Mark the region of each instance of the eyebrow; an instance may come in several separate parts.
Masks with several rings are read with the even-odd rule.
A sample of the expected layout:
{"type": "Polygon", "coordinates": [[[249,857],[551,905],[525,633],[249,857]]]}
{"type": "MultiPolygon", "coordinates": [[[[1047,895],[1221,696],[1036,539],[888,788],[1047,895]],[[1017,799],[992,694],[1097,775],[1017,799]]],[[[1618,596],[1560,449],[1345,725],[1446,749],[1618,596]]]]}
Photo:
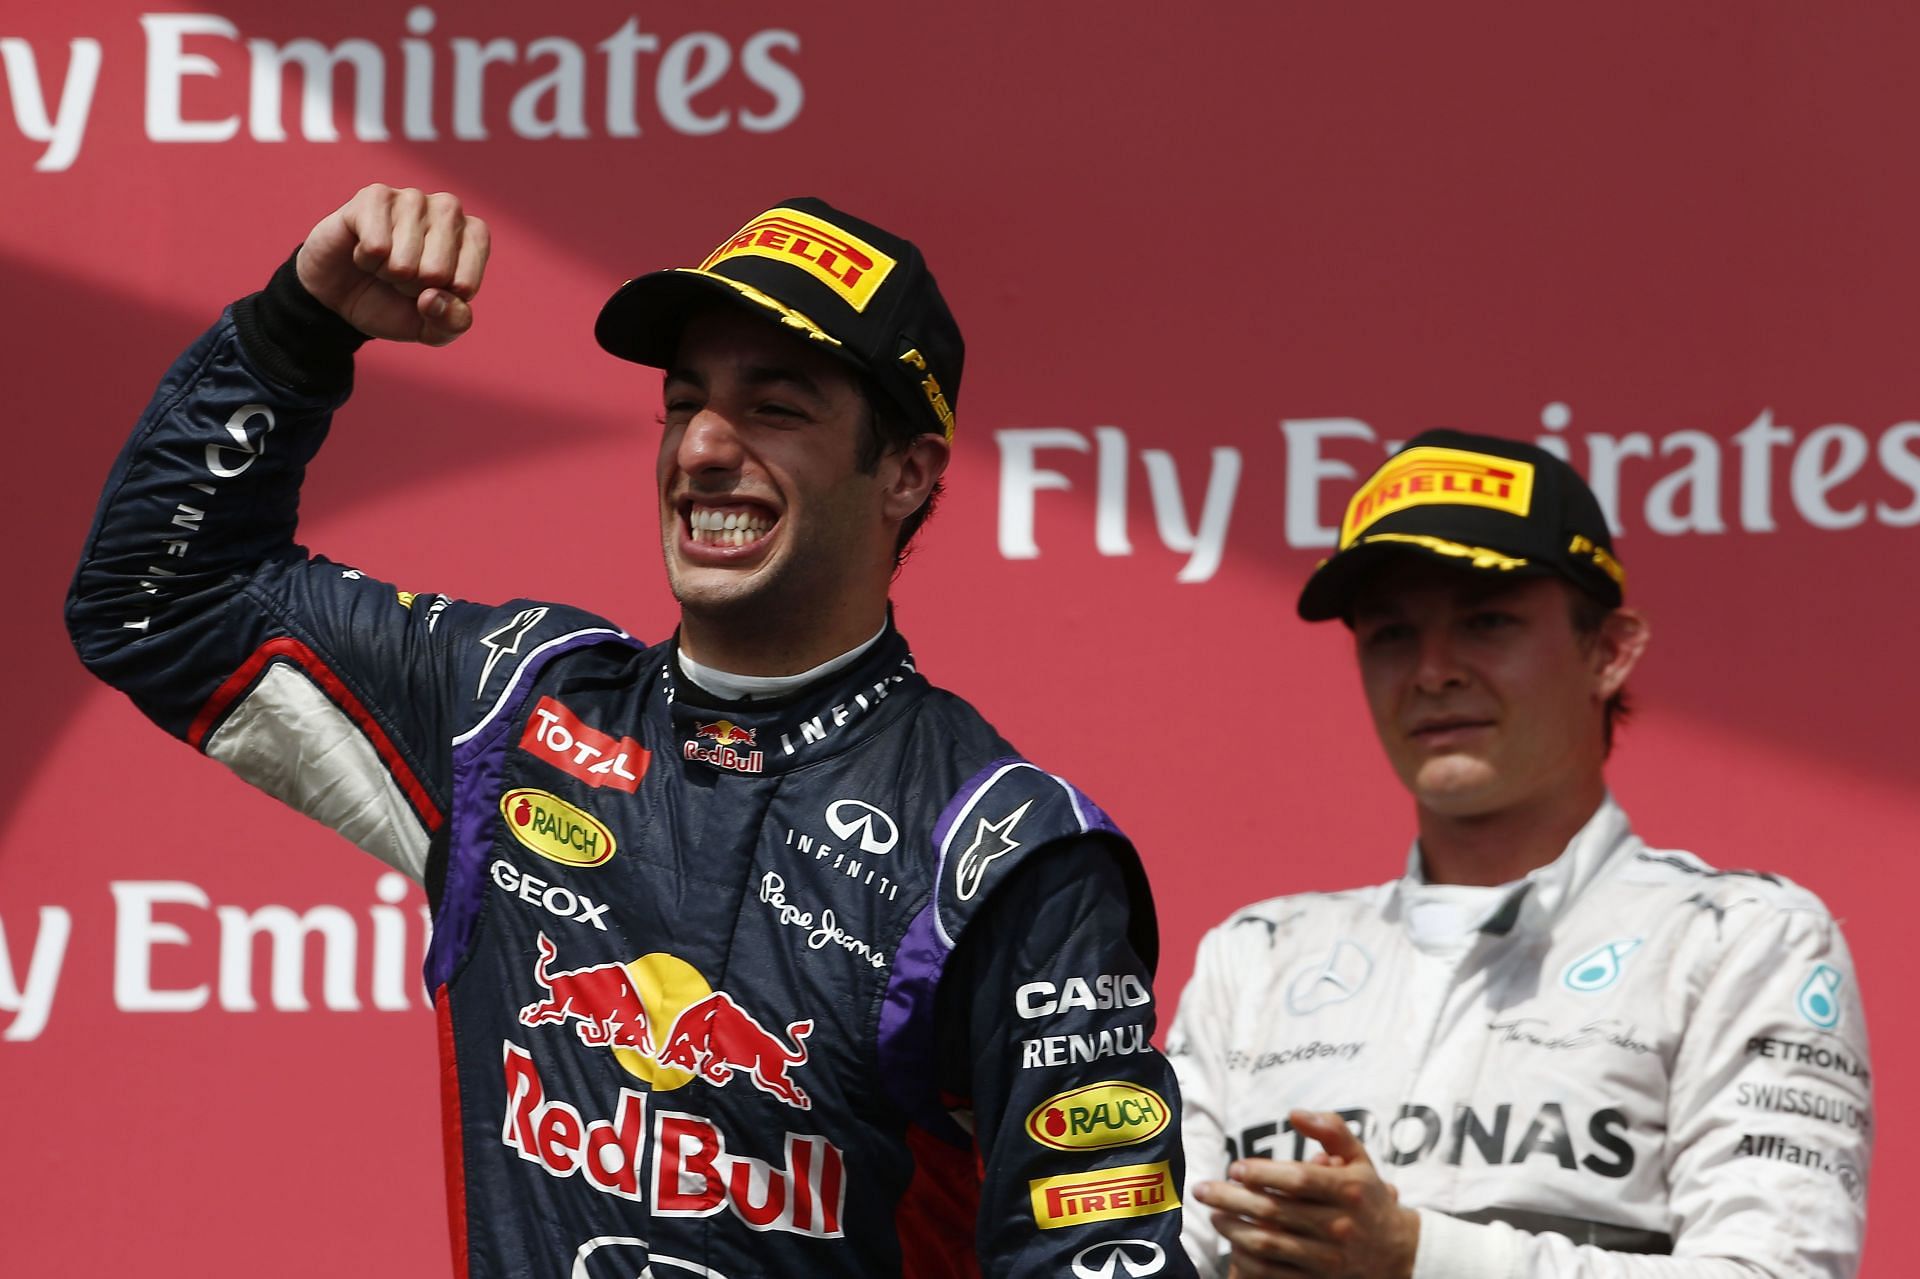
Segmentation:
{"type": "MultiPolygon", "coordinates": [[[[742,370],[742,378],[751,389],[759,389],[781,385],[790,386],[817,399],[826,399],[826,393],[815,379],[795,368],[775,365],[752,365],[742,370]]],[[[696,371],[688,368],[678,367],[667,370],[665,382],[684,382],[704,390],[707,386],[706,379],[696,371]]]]}

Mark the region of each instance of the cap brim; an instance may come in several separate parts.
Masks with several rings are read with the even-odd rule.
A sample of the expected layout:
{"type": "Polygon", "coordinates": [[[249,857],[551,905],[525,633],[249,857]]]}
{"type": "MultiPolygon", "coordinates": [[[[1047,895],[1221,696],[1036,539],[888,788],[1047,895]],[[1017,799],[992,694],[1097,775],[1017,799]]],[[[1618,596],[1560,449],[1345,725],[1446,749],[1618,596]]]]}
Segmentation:
{"type": "Polygon", "coordinates": [[[694,268],[676,268],[654,272],[628,281],[605,303],[595,323],[595,338],[606,351],[622,359],[665,370],[673,360],[682,330],[695,313],[718,302],[741,307],[765,316],[857,364],[837,340],[811,318],[755,288],[722,275],[694,268]]]}
{"type": "Polygon", "coordinates": [[[1351,615],[1353,598],[1364,583],[1388,563],[1412,555],[1459,569],[1513,577],[1551,575],[1558,571],[1552,566],[1489,548],[1472,546],[1423,535],[1384,533],[1363,537],[1322,563],[1306,581],[1297,604],[1297,615],[1310,623],[1345,618],[1351,615]]]}

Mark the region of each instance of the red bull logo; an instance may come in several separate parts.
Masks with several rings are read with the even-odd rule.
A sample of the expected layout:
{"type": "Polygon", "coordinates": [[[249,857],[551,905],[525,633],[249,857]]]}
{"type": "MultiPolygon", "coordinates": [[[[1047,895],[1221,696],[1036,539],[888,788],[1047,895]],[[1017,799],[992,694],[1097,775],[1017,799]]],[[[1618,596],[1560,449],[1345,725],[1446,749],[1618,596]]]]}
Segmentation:
{"type": "Polygon", "coordinates": [[[658,1108],[650,1114],[654,1165],[650,1188],[643,1177],[644,1143],[648,1137],[650,1097],[632,1089],[622,1088],[611,1119],[594,1119],[567,1101],[551,1097],[531,1053],[509,1041],[502,1044],[507,1103],[501,1134],[507,1148],[557,1179],[578,1179],[598,1192],[641,1204],[651,1195],[651,1214],[661,1217],[704,1217],[728,1210],[756,1231],[781,1231],[819,1238],[841,1238],[845,1179],[844,1153],[821,1135],[784,1133],[784,1165],[729,1152],[723,1133],[709,1118],[658,1108]]]}
{"type": "Polygon", "coordinates": [[[657,952],[626,963],[616,961],[568,971],[555,971],[556,947],[541,933],[534,977],[548,996],[522,1008],[518,1020],[527,1027],[575,1023],[575,1033],[583,1046],[611,1048],[625,1070],[651,1084],[655,1093],[675,1090],[698,1076],[714,1086],[725,1086],[741,1073],[758,1089],[798,1109],[810,1109],[812,1101],[791,1075],[809,1056],[804,1040],[815,1028],[811,1018],[787,1024],[783,1037],[762,1024],[726,992],[712,990],[694,967],[671,955],[657,952]]]}
{"type": "Polygon", "coordinates": [[[695,739],[684,742],[683,758],[732,771],[753,774],[763,772],[765,754],[759,749],[743,749],[757,746],[757,731],[723,719],[710,723],[695,724],[695,739]],[[700,741],[711,741],[713,746],[701,746],[700,741]]]}
{"type": "Polygon", "coordinates": [[[724,746],[753,746],[756,742],[756,730],[735,724],[728,720],[723,719],[712,723],[696,725],[696,737],[713,740],[716,744],[724,746]]]}

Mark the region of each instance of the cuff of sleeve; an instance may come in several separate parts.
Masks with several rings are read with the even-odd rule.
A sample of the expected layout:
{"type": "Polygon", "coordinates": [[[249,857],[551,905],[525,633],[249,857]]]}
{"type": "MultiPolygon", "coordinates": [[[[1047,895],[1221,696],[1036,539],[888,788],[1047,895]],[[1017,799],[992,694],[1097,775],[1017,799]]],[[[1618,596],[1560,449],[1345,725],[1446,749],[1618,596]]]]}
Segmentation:
{"type": "Polygon", "coordinates": [[[1465,1222],[1440,1212],[1419,1208],[1420,1235],[1411,1279],[1519,1279],[1521,1258],[1515,1231],[1497,1224],[1483,1225],[1465,1222]]]}
{"type": "Polygon", "coordinates": [[[368,338],[313,297],[300,282],[295,265],[298,249],[274,273],[265,289],[240,300],[233,307],[234,322],[244,351],[261,373],[301,394],[341,393],[351,388],[354,353],[368,338]]]}

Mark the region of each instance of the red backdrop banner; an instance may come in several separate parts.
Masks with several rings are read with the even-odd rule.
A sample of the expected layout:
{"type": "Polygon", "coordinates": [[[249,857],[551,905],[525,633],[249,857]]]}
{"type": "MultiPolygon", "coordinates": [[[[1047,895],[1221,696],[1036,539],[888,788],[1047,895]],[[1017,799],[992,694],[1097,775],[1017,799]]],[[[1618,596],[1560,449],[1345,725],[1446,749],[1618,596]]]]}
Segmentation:
{"type": "Polygon", "coordinates": [[[1893,6],[1450,6],[850,5],[274,5],[245,0],[188,12],[89,0],[0,16],[0,248],[13,462],[0,815],[0,1067],[10,1111],[1,1169],[8,1273],[279,1274],[448,1274],[432,1024],[417,977],[426,926],[416,889],[160,734],[80,670],[60,627],[61,600],[107,467],[169,358],[366,180],[453,190],[494,225],[496,251],[473,334],[446,351],[372,347],[306,494],[301,540],[417,591],[568,600],[655,638],[672,626],[650,514],[657,377],[602,355],[589,336],[597,305],[626,276],[694,258],[775,198],[811,193],[913,236],[926,250],[971,343],[948,495],[895,597],[925,672],[968,696],[1032,757],[1072,777],[1140,841],[1160,899],[1169,1014],[1202,930],[1250,898],[1388,879],[1403,863],[1412,814],[1370,735],[1342,628],[1297,623],[1292,604],[1358,479],[1396,442],[1438,424],[1543,440],[1592,477],[1655,635],[1611,781],[1650,841],[1807,883],[1846,921],[1872,1026],[1881,1143],[1872,1173],[1870,1273],[1896,1273],[1899,1205],[1920,1193],[1906,1122],[1916,1099],[1901,903],[1918,898],[1913,566],[1920,515],[1920,396],[1911,295],[1920,272],[1909,120],[1920,13],[1893,6]]]}

